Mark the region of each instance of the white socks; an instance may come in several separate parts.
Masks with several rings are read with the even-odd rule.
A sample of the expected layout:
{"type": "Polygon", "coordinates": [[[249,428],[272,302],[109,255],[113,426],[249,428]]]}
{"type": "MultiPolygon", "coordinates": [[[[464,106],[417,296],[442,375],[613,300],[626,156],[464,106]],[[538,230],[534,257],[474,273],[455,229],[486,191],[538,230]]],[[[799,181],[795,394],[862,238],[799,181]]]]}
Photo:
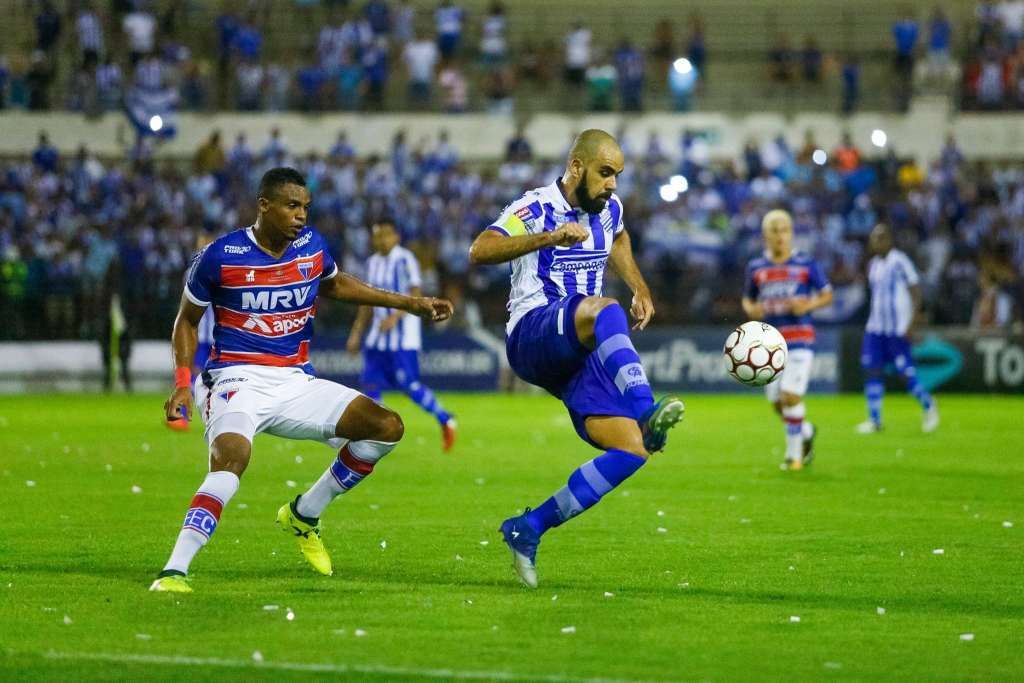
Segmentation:
{"type": "Polygon", "coordinates": [[[303,493],[298,499],[295,509],[303,518],[318,519],[325,508],[335,498],[351,489],[372,472],[375,464],[395,447],[396,443],[366,440],[349,443],[342,447],[334,461],[307,492],[303,493]]]}
{"type": "Polygon", "coordinates": [[[171,555],[164,569],[187,574],[190,563],[201,548],[205,545],[216,528],[223,509],[228,503],[239,487],[239,479],[235,474],[225,471],[209,472],[192,500],[171,555]]]}
{"type": "Polygon", "coordinates": [[[805,404],[801,402],[796,405],[782,408],[782,415],[786,428],[786,443],[785,460],[801,460],[803,455],[803,444],[805,429],[809,432],[810,427],[804,421],[806,410],[805,404]]]}

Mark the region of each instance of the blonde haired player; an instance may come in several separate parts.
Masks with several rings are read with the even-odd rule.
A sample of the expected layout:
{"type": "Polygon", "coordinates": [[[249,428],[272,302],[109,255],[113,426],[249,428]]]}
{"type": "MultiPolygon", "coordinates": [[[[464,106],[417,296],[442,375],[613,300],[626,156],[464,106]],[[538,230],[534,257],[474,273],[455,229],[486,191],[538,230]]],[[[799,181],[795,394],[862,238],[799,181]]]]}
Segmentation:
{"type": "Polygon", "coordinates": [[[813,442],[816,431],[813,425],[805,420],[806,408],[803,399],[809,383],[813,361],[815,334],[810,312],[832,303],[832,289],[819,265],[808,255],[792,251],[793,223],[789,213],[780,209],[767,212],[762,221],[762,232],[765,245],[765,253],[747,265],[742,305],[749,318],[766,322],[778,328],[787,342],[789,353],[785,370],[780,378],[766,387],[766,395],[783,419],[786,429],[785,468],[799,470],[813,459],[813,442]]]}

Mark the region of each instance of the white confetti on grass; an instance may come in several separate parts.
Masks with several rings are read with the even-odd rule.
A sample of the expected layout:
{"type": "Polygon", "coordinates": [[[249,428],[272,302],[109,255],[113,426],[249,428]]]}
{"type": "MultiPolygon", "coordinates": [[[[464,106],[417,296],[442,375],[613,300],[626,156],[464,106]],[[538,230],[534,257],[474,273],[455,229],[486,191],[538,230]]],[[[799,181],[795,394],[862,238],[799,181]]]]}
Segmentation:
{"type": "Polygon", "coordinates": [[[663,517],[665,516],[665,512],[661,510],[660,510],[656,513],[658,517],[663,517]]]}
{"type": "Polygon", "coordinates": [[[36,482],[33,480],[27,480],[26,482],[26,486],[31,488],[36,486],[36,482]]]}
{"type": "Polygon", "coordinates": [[[603,594],[605,598],[609,598],[614,597],[614,593],[606,591],[603,594]]]}
{"type": "Polygon", "coordinates": [[[104,468],[107,473],[111,472],[112,470],[113,469],[111,464],[105,464],[104,468]]]}
{"type": "Polygon", "coordinates": [[[740,521],[741,524],[748,524],[752,521],[748,518],[741,518],[740,521]]]}
{"type": "Polygon", "coordinates": [[[486,483],[484,478],[480,477],[474,479],[476,485],[483,485],[486,483]]]}
{"type": "Polygon", "coordinates": [[[380,505],[375,503],[369,505],[369,509],[376,511],[380,509],[380,505]]]}
{"type": "Polygon", "coordinates": [[[668,529],[663,527],[659,527],[655,530],[659,533],[667,533],[668,529]]]}
{"type": "Polygon", "coordinates": [[[294,621],[295,617],[295,615],[291,608],[287,608],[286,615],[286,620],[290,621],[294,621]]]}
{"type": "Polygon", "coordinates": [[[794,615],[793,615],[789,617],[789,621],[792,623],[800,623],[801,619],[800,616],[794,615]]]}
{"type": "Polygon", "coordinates": [[[150,444],[143,442],[141,446],[141,450],[146,453],[150,452],[151,448],[150,444]]]}
{"type": "Polygon", "coordinates": [[[239,509],[243,509],[243,510],[248,508],[248,505],[245,503],[239,503],[235,506],[239,509]]]}
{"type": "Polygon", "coordinates": [[[252,660],[257,663],[261,663],[265,660],[262,654],[258,649],[252,653],[252,660]]]}
{"type": "Polygon", "coordinates": [[[842,664],[840,662],[826,661],[823,666],[827,669],[834,670],[838,670],[842,668],[842,664]]]}
{"type": "Polygon", "coordinates": [[[363,637],[367,635],[367,633],[365,630],[356,628],[353,633],[357,637],[363,637]]]}
{"type": "Polygon", "coordinates": [[[464,559],[461,555],[457,554],[455,556],[455,560],[458,561],[463,561],[464,559]]]}
{"type": "Polygon", "coordinates": [[[959,636],[959,640],[968,642],[973,641],[975,637],[975,633],[964,633],[959,636]]]}
{"type": "Polygon", "coordinates": [[[688,588],[690,584],[689,583],[688,581],[685,581],[678,584],[677,583],[678,587],[683,588],[688,588]]]}
{"type": "Polygon", "coordinates": [[[878,494],[880,495],[884,495],[885,493],[886,495],[887,489],[883,487],[878,489],[878,494]]]}
{"type": "Polygon", "coordinates": [[[1013,522],[1008,520],[1002,522],[1002,527],[1005,528],[1012,528],[1013,526],[1013,522]]]}
{"type": "Polygon", "coordinates": [[[298,485],[295,481],[291,480],[287,480],[286,482],[286,486],[290,488],[294,488],[298,485]]]}
{"type": "Polygon", "coordinates": [[[795,571],[795,566],[791,565],[788,566],[788,571],[795,571]]]}
{"type": "Polygon", "coordinates": [[[489,541],[487,540],[482,540],[478,543],[482,546],[487,546],[489,545],[489,541]]]}
{"type": "Polygon", "coordinates": [[[279,609],[279,606],[275,604],[267,604],[269,605],[264,605],[262,609],[265,611],[274,611],[279,609]]]}
{"type": "Polygon", "coordinates": [[[558,599],[558,595],[556,594],[552,596],[551,600],[553,601],[557,601],[558,599]]]}
{"type": "Polygon", "coordinates": [[[943,548],[935,548],[937,549],[933,549],[932,553],[935,555],[944,555],[944,551],[945,552],[943,548]]]}
{"type": "Polygon", "coordinates": [[[71,625],[73,622],[71,618],[67,615],[65,614],[63,618],[63,623],[66,625],[71,625]]]}
{"type": "Polygon", "coordinates": [[[574,626],[568,626],[561,628],[561,633],[566,634],[571,634],[576,633],[576,627],[574,626]]]}
{"type": "Polygon", "coordinates": [[[136,639],[144,641],[148,641],[152,639],[152,635],[145,633],[136,633],[135,635],[136,639]]]}
{"type": "Polygon", "coordinates": [[[382,550],[387,548],[387,544],[386,540],[382,540],[380,543],[380,547],[382,550]]]}
{"type": "Polygon", "coordinates": [[[876,608],[876,614],[881,615],[885,615],[887,610],[883,607],[880,606],[876,608]]]}
{"type": "Polygon", "coordinates": [[[295,458],[295,463],[297,464],[301,464],[303,463],[303,459],[301,455],[296,455],[295,458]]]}
{"type": "Polygon", "coordinates": [[[142,493],[142,488],[137,485],[133,485],[131,488],[131,492],[134,494],[138,494],[142,493]]]}

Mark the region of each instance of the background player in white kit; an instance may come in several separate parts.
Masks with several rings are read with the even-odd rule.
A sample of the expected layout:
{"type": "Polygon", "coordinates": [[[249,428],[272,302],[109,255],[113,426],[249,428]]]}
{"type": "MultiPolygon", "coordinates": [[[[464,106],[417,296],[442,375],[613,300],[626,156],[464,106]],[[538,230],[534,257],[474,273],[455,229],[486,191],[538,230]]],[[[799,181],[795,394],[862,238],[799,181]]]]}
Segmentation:
{"type": "Polygon", "coordinates": [[[379,460],[393,449],[404,433],[401,417],[349,387],[316,378],[308,359],[317,295],[353,303],[394,307],[438,321],[451,316],[452,303],[435,298],[411,297],[379,290],[339,271],[320,234],[305,224],[311,197],[301,173],[289,168],[274,168],[262,177],[258,197],[258,215],[255,225],[223,235],[196,256],[190,269],[172,337],[176,387],[164,407],[167,420],[192,411],[193,395],[204,419],[209,450],[209,472],[192,500],[170,558],[150,588],[155,591],[192,592],[186,576],[191,561],[212,535],[250,460],[254,435],[263,431],[286,438],[315,440],[340,449],[334,462],[310,489],[279,509],[277,519],[285,531],[295,535],[303,555],[318,573],[332,574],[332,562],[320,538],[319,515],[333,499],[351,489],[371,473],[379,460]],[[207,306],[215,309],[214,345],[203,372],[193,386],[191,370],[199,322],[207,306]]]}
{"type": "MultiPolygon", "coordinates": [[[[420,380],[419,353],[422,345],[421,320],[401,310],[364,306],[359,309],[347,342],[347,351],[357,354],[362,346],[364,364],[359,386],[367,396],[380,402],[382,390],[392,388],[401,390],[422,409],[435,417],[441,429],[442,449],[447,452],[453,447],[456,436],[456,422],[440,403],[432,390],[420,380]]],[[[414,254],[401,246],[399,233],[391,221],[380,221],[371,227],[371,237],[374,253],[367,261],[366,281],[375,287],[412,296],[420,296],[422,283],[419,265],[414,254]]]]}
{"type": "Polygon", "coordinates": [[[871,433],[879,431],[882,426],[881,411],[884,392],[884,373],[890,366],[905,380],[908,390],[920,404],[923,410],[922,427],[923,432],[933,432],[939,425],[939,415],[936,402],[918,381],[911,353],[910,335],[915,317],[920,305],[919,277],[912,262],[905,253],[893,247],[892,232],[886,224],[879,224],[872,231],[869,238],[869,247],[874,255],[868,265],[868,276],[871,293],[871,307],[862,346],[861,362],[865,373],[865,395],[870,418],[856,427],[859,433],[871,433]]]}

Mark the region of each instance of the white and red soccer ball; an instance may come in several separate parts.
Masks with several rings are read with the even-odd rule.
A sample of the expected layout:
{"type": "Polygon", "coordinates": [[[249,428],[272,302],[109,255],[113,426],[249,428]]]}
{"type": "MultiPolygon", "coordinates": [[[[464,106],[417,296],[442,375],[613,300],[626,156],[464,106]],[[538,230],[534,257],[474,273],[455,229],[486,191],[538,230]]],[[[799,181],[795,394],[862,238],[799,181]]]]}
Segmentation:
{"type": "Polygon", "coordinates": [[[741,383],[750,386],[763,386],[772,382],[780,376],[785,367],[788,354],[788,348],[784,338],[776,328],[764,322],[750,321],[739,326],[729,334],[723,348],[724,366],[727,373],[741,383]]]}

